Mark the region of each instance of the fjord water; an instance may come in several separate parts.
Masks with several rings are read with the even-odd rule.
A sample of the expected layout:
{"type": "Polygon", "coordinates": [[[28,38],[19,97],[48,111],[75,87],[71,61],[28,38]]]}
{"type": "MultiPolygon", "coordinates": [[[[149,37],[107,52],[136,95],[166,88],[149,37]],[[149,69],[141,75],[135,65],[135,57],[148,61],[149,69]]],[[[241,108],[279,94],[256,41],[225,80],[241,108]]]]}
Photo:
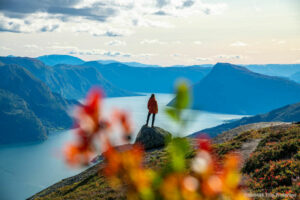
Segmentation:
{"type": "MultiPolygon", "coordinates": [[[[4,146],[0,147],[0,199],[18,200],[27,198],[37,192],[59,181],[64,178],[75,175],[85,169],[74,169],[66,166],[61,155],[62,149],[65,144],[73,139],[72,131],[66,131],[64,132],[51,134],[46,142],[22,145],[4,146]]],[[[141,127],[145,123],[147,115],[147,103],[150,93],[145,96],[124,97],[116,98],[108,98],[104,100],[104,115],[108,117],[110,113],[117,108],[128,111],[135,129],[135,137],[141,127]]],[[[187,135],[205,128],[213,127],[222,123],[226,120],[242,118],[242,115],[230,115],[211,113],[201,111],[187,110],[183,113],[188,117],[189,124],[185,130],[179,134],[183,136],[187,135]]],[[[159,126],[173,133],[179,132],[176,124],[172,123],[163,111],[166,105],[174,96],[170,94],[156,94],[159,107],[159,112],[156,117],[155,126],[159,126]]]]}

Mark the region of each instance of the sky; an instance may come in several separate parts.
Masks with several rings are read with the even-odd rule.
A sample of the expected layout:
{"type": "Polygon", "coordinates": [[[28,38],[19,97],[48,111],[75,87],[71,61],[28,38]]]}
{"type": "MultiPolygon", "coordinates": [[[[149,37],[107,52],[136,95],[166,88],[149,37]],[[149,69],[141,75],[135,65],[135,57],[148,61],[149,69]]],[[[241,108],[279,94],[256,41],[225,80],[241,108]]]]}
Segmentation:
{"type": "Polygon", "coordinates": [[[165,66],[174,65],[214,64],[218,62],[228,62],[238,64],[264,64],[275,63],[279,64],[300,63],[300,0],[134,0],[0,0],[0,55],[5,56],[9,55],[35,57],[48,54],[67,54],[87,60],[102,60],[135,61],[148,64],[157,64],[165,66]]]}

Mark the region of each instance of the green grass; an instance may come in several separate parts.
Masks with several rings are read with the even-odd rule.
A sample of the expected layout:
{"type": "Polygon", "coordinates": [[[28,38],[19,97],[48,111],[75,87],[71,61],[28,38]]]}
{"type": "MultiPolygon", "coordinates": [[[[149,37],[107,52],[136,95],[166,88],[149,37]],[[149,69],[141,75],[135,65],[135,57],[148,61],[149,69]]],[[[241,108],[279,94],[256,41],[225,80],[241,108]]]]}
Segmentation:
{"type": "MultiPolygon", "coordinates": [[[[243,168],[243,172],[247,179],[246,183],[249,187],[250,192],[261,193],[259,192],[286,193],[299,193],[299,187],[295,183],[299,172],[300,160],[299,162],[300,154],[299,145],[300,139],[300,125],[290,125],[284,126],[266,128],[254,131],[247,131],[222,144],[213,145],[216,155],[223,158],[226,153],[240,149],[243,143],[253,139],[261,138],[261,140],[257,148],[246,162],[243,168]]],[[[107,200],[114,199],[126,199],[125,190],[126,186],[117,191],[113,190],[108,184],[107,180],[102,174],[100,169],[99,174],[94,174],[83,180],[60,188],[43,197],[37,199],[61,200],[68,199],[103,199],[107,200]]],[[[167,149],[159,149],[145,153],[145,158],[144,165],[155,170],[161,170],[168,161],[167,149]]],[[[189,162],[195,155],[195,150],[193,150],[184,157],[187,161],[187,165],[189,169],[189,162]]]]}
{"type": "Polygon", "coordinates": [[[242,147],[242,144],[250,140],[264,137],[264,136],[267,132],[268,134],[269,128],[264,128],[266,129],[262,129],[259,131],[253,130],[244,132],[225,142],[220,144],[217,144],[213,145],[214,150],[215,148],[215,153],[216,153],[218,157],[223,158],[227,153],[238,150],[242,147]]]}
{"type": "Polygon", "coordinates": [[[263,192],[274,193],[288,193],[299,194],[300,188],[297,182],[299,182],[300,166],[299,154],[300,152],[300,126],[294,125],[287,128],[279,128],[270,132],[262,139],[257,148],[253,153],[244,166],[242,170],[248,177],[248,184],[251,190],[257,193],[263,192]]]}

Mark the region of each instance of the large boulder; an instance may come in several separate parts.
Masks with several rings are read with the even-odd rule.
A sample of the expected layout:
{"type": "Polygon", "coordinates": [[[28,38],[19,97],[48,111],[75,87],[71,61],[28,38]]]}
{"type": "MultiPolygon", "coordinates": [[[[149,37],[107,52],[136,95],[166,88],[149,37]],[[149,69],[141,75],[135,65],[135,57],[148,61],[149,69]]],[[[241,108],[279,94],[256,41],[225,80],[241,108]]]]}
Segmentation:
{"type": "Polygon", "coordinates": [[[154,127],[152,128],[145,125],[144,125],[139,132],[136,139],[135,143],[138,144],[136,143],[143,145],[144,149],[147,150],[164,146],[166,142],[166,138],[170,138],[172,137],[171,133],[163,129],[158,127],[154,127]]]}

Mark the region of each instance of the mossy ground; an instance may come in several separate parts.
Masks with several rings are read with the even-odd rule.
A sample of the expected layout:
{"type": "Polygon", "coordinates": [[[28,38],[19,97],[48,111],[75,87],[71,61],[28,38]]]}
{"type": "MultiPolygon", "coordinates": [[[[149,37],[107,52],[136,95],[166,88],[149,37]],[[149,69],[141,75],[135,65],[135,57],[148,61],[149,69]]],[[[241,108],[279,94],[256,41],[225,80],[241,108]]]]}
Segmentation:
{"type": "Polygon", "coordinates": [[[227,153],[233,150],[237,150],[241,148],[243,143],[247,142],[247,141],[259,138],[261,139],[256,149],[246,161],[242,169],[242,173],[246,178],[246,183],[249,193],[274,195],[272,199],[288,199],[292,197],[297,198],[295,195],[300,193],[299,179],[300,169],[300,125],[284,125],[273,127],[265,128],[258,130],[245,132],[222,144],[215,145],[215,149],[217,154],[222,157],[227,153]]]}
{"type": "MultiPolygon", "coordinates": [[[[257,193],[262,192],[293,194],[299,194],[299,181],[299,177],[300,155],[300,125],[285,125],[244,132],[224,143],[213,145],[216,155],[223,158],[226,153],[240,149],[245,142],[255,139],[261,139],[256,149],[246,161],[242,170],[244,175],[248,177],[246,183],[249,188],[249,192],[257,193]]],[[[101,172],[101,167],[104,164],[99,164],[100,169],[99,173],[95,173],[90,175],[84,179],[58,188],[44,196],[34,198],[39,200],[43,199],[56,200],[74,199],[78,200],[83,199],[87,200],[92,199],[126,199],[125,190],[125,185],[123,189],[117,191],[112,189],[108,184],[106,179],[101,172]]],[[[161,169],[166,163],[168,159],[166,149],[159,149],[145,153],[145,166],[157,170],[161,169]]],[[[195,154],[195,150],[185,157],[189,161],[195,154]]]]}

